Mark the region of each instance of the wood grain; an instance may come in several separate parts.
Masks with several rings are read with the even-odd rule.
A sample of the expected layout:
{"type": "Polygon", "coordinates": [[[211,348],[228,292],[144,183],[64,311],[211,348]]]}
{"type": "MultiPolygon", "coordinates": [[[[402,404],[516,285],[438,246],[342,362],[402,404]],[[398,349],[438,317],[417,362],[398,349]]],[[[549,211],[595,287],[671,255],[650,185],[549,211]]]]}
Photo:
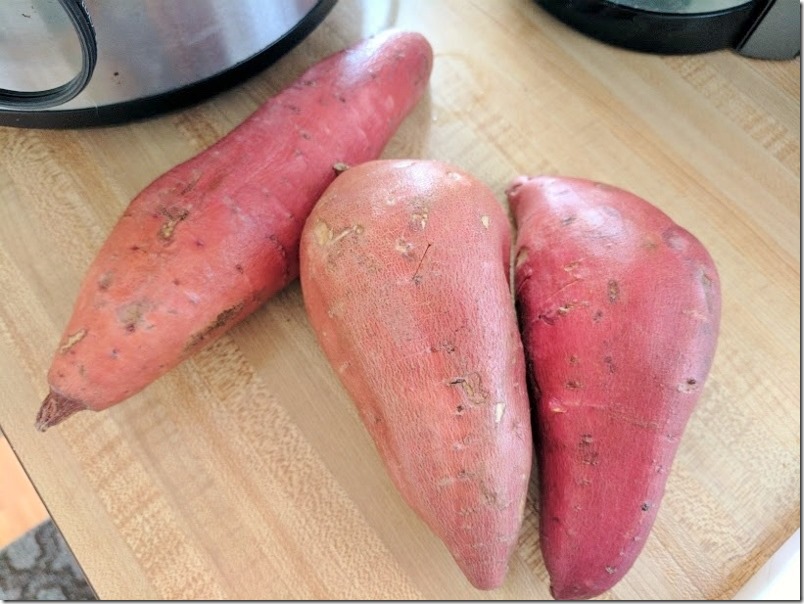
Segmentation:
{"type": "Polygon", "coordinates": [[[364,36],[393,25],[423,32],[437,54],[430,91],[385,150],[386,157],[431,157],[455,163],[489,183],[502,203],[505,186],[517,173],[559,173],[607,181],[649,199],[703,241],[719,266],[724,298],[722,333],[711,377],[681,445],[654,531],[632,571],[605,599],[729,599],[798,526],[800,511],[800,75],[800,60],[774,63],[747,59],[727,51],[693,56],[660,57],[615,49],[574,33],[527,0],[340,1],[327,20],[296,48],[259,76],[194,108],[125,126],[69,131],[0,129],[0,424],[100,598],[325,599],[548,599],[548,581],[539,551],[535,479],[519,543],[505,586],[491,593],[477,592],[468,585],[443,547],[406,506],[394,490],[350,402],[315,344],[296,282],[226,336],[130,400],[102,414],[82,413],[43,435],[33,431],[34,415],[47,389],[44,377],[86,267],[128,201],[153,178],[217,140],[316,60],[364,36]]]}

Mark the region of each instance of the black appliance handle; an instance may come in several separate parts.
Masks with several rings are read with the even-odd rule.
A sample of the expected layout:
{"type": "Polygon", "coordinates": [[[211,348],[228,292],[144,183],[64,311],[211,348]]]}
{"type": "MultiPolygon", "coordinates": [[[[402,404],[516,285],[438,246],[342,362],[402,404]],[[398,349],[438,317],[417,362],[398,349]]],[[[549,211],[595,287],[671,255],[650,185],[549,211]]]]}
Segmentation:
{"type": "Polygon", "coordinates": [[[74,78],[64,84],[50,89],[37,91],[17,91],[0,88],[0,109],[21,109],[32,110],[45,109],[63,104],[78,95],[87,85],[91,77],[97,62],[97,44],[95,31],[83,0],[58,0],[61,6],[67,14],[78,36],[81,48],[82,61],[80,70],[74,78]]]}

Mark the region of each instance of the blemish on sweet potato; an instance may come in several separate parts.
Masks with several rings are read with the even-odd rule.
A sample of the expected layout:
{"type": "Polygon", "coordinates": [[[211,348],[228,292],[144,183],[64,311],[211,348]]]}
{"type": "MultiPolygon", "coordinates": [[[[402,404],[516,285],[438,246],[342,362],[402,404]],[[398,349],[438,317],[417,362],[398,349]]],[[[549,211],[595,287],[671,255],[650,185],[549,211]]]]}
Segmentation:
{"type": "Polygon", "coordinates": [[[331,246],[352,234],[361,235],[364,231],[364,227],[359,224],[352,225],[344,228],[336,233],[325,221],[319,221],[314,228],[314,232],[317,244],[321,246],[331,246]]]}
{"type": "Polygon", "coordinates": [[[495,406],[495,424],[499,424],[501,421],[505,411],[506,405],[504,402],[497,402],[495,406]]]}
{"type": "Polygon", "coordinates": [[[475,477],[475,473],[469,471],[465,469],[461,469],[457,474],[456,479],[460,481],[470,481],[475,477]]]}
{"type": "Polygon", "coordinates": [[[425,258],[432,245],[431,243],[428,243],[423,253],[412,279],[417,285],[421,283],[422,278],[419,274],[421,268],[425,258]]]}
{"type": "Polygon", "coordinates": [[[423,209],[422,210],[415,212],[411,214],[411,221],[410,226],[415,230],[423,230],[426,226],[429,218],[429,214],[427,210],[423,209]]]}
{"type": "Polygon", "coordinates": [[[146,302],[140,300],[125,305],[118,309],[117,314],[117,318],[127,332],[132,333],[142,324],[143,317],[149,306],[146,302]]]}
{"type": "Polygon", "coordinates": [[[594,440],[591,434],[586,433],[581,435],[578,445],[579,459],[582,464],[596,466],[599,462],[599,454],[597,450],[594,446],[594,440]]]}
{"type": "Polygon", "coordinates": [[[556,311],[558,315],[563,316],[567,315],[573,307],[574,305],[570,303],[566,303],[558,307],[556,311]]]}
{"type": "Polygon", "coordinates": [[[192,349],[209,338],[213,333],[230,323],[240,312],[244,306],[244,302],[239,302],[233,306],[221,311],[212,322],[207,325],[201,330],[192,335],[185,346],[185,350],[188,351],[192,349]]]}
{"type": "Polygon", "coordinates": [[[711,315],[714,313],[714,310],[718,305],[717,299],[719,295],[719,289],[715,287],[715,283],[712,277],[703,270],[701,271],[701,282],[704,288],[704,294],[708,313],[711,315]]]}
{"type": "Polygon", "coordinates": [[[85,337],[87,333],[87,329],[84,328],[72,334],[67,337],[65,343],[60,347],[59,352],[62,354],[64,354],[74,347],[75,345],[85,337]]]}
{"type": "Polygon", "coordinates": [[[490,224],[490,219],[488,215],[484,215],[480,217],[480,220],[482,224],[485,229],[488,229],[490,224]]]}
{"type": "Polygon", "coordinates": [[[99,278],[97,282],[100,290],[104,291],[108,290],[111,285],[113,281],[113,271],[105,271],[99,278]]]}
{"type": "Polygon", "coordinates": [[[413,247],[414,249],[414,244],[401,238],[398,238],[394,249],[406,258],[412,260],[414,259],[414,255],[412,253],[413,247]]]}
{"type": "Polygon", "coordinates": [[[581,388],[581,384],[580,381],[576,380],[570,380],[566,382],[565,386],[567,389],[571,389],[573,390],[581,388]]]}
{"type": "Polygon", "coordinates": [[[617,280],[612,279],[608,281],[607,287],[607,291],[608,299],[610,303],[616,303],[619,298],[620,294],[620,288],[619,284],[617,280]]]}
{"type": "Polygon", "coordinates": [[[180,195],[185,195],[192,191],[201,178],[201,173],[198,171],[194,171],[191,176],[185,183],[181,183],[175,187],[175,191],[180,195]]]}
{"type": "Polygon", "coordinates": [[[567,413],[567,408],[557,400],[551,400],[548,404],[548,409],[553,413],[567,413]]]}
{"type": "Polygon", "coordinates": [[[449,380],[448,384],[454,386],[460,386],[471,403],[477,404],[481,404],[486,402],[489,395],[488,391],[483,387],[482,378],[478,372],[472,372],[464,376],[458,376],[449,380]]]}
{"type": "Polygon", "coordinates": [[[166,219],[161,226],[158,232],[158,237],[167,242],[172,240],[175,229],[177,225],[189,216],[189,211],[185,208],[166,208],[160,208],[160,212],[166,219]]]}
{"type": "Polygon", "coordinates": [[[694,392],[697,388],[697,380],[693,378],[689,378],[677,385],[677,391],[684,393],[689,393],[694,392]]]}
{"type": "Polygon", "coordinates": [[[555,317],[547,313],[540,313],[537,317],[537,319],[546,323],[549,325],[555,325],[556,321],[555,317]]]}
{"type": "Polygon", "coordinates": [[[528,248],[523,248],[517,253],[515,264],[515,268],[518,268],[527,261],[529,253],[528,248]]]}

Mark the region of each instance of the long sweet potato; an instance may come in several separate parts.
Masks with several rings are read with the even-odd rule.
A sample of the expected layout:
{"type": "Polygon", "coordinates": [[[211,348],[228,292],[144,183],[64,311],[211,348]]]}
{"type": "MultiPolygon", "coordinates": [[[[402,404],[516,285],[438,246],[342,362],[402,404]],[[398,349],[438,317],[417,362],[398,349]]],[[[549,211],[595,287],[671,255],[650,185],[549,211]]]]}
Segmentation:
{"type": "Polygon", "coordinates": [[[327,189],[308,219],[301,241],[301,284],[306,308],[321,347],[353,400],[400,494],[446,545],[469,580],[478,588],[489,589],[502,584],[521,524],[532,459],[532,446],[523,353],[508,280],[511,241],[509,220],[487,186],[454,167],[434,161],[383,161],[370,162],[347,170],[327,189]]]}
{"type": "Polygon", "coordinates": [[[567,178],[519,177],[506,192],[518,224],[515,269],[516,294],[534,404],[537,461],[539,465],[541,546],[555,599],[585,599],[604,593],[625,575],[644,546],[656,516],[679,441],[701,393],[713,359],[720,319],[720,294],[717,270],[704,247],[657,208],[628,192],[598,183],[567,178]]]}
{"type": "Polygon", "coordinates": [[[343,165],[375,159],[426,88],[432,66],[432,50],[421,34],[389,31],[335,54],[312,67],[293,84],[261,106],[252,116],[213,146],[158,178],[131,202],[89,268],[48,375],[50,390],[36,420],[41,431],[81,409],[101,410],[126,399],[235,325],[298,275],[298,244],[304,221],[318,198],[343,165]]]}

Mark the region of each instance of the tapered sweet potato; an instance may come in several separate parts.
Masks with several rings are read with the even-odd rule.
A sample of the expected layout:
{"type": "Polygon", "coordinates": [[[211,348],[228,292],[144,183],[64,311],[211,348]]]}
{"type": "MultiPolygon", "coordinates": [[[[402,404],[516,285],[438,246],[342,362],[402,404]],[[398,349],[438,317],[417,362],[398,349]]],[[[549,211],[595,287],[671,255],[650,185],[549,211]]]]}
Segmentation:
{"type": "Polygon", "coordinates": [[[406,501],[445,543],[464,573],[477,588],[489,589],[502,584],[521,524],[532,459],[532,446],[523,353],[508,281],[511,242],[509,220],[489,188],[459,169],[436,161],[375,161],[349,169],[329,187],[309,217],[301,239],[301,281],[306,310],[324,352],[354,402],[396,486],[406,501]]]}
{"type": "Polygon", "coordinates": [[[38,414],[37,427],[42,431],[81,409],[101,410],[126,399],[235,325],[298,275],[298,245],[304,221],[318,198],[343,165],[375,159],[426,88],[432,65],[432,50],[421,34],[389,31],[364,41],[313,66],[292,85],[261,106],[250,118],[208,149],[158,178],[132,201],[89,268],[48,375],[51,391],[38,414]]]}
{"type": "Polygon", "coordinates": [[[623,577],[642,549],[656,516],[682,432],[698,400],[713,359],[720,319],[720,296],[717,270],[703,245],[651,204],[625,191],[594,182],[564,178],[517,178],[506,193],[518,224],[515,269],[516,295],[532,390],[540,487],[540,542],[556,599],[583,599],[602,594],[623,577]]]}

